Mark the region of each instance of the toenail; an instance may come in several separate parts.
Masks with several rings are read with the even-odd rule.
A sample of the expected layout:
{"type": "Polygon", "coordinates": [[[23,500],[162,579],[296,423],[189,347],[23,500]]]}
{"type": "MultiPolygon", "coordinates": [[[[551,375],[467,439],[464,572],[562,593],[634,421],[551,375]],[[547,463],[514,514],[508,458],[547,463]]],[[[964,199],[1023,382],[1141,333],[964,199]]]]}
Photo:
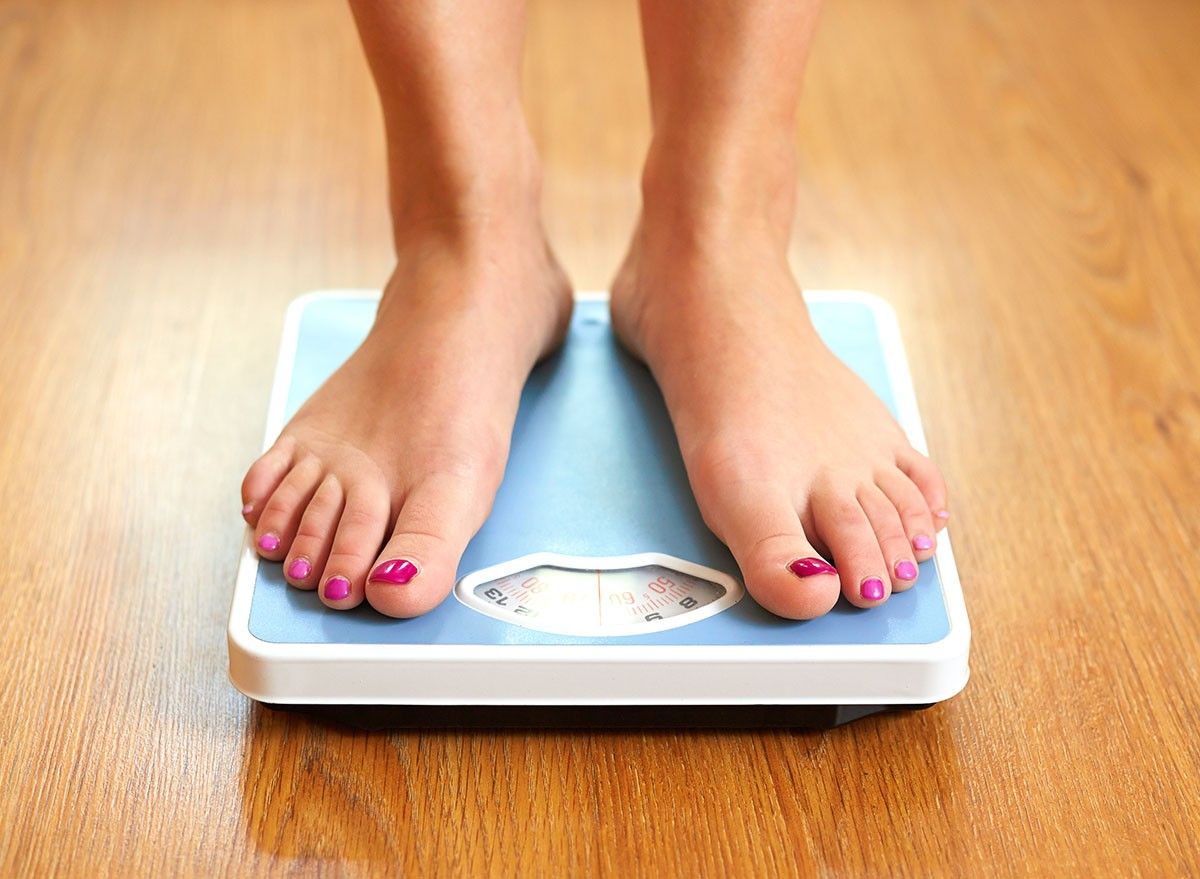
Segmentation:
{"type": "Polygon", "coordinates": [[[391,559],[380,564],[371,572],[369,579],[374,582],[382,582],[399,585],[408,583],[417,574],[418,569],[411,561],[404,559],[391,559]]]}
{"type": "Polygon", "coordinates": [[[326,599],[333,601],[339,601],[348,597],[350,593],[350,583],[348,579],[339,575],[329,578],[326,582],[324,588],[324,594],[326,599]]]}
{"type": "Polygon", "coordinates": [[[254,507],[252,503],[246,503],[242,508],[242,513],[244,516],[248,515],[253,512],[254,507]]]}
{"type": "Polygon", "coordinates": [[[265,533],[259,539],[257,544],[260,549],[266,552],[273,552],[280,546],[280,541],[278,537],[271,533],[265,533]]]}
{"type": "Polygon", "coordinates": [[[901,560],[895,564],[895,572],[898,579],[905,580],[913,580],[917,578],[918,570],[915,564],[908,560],[901,560]]]}
{"type": "Polygon", "coordinates": [[[287,570],[288,577],[293,580],[304,580],[309,576],[312,570],[310,562],[304,558],[296,558],[289,566],[287,570]]]}
{"type": "Polygon", "coordinates": [[[933,541],[928,535],[922,534],[917,534],[912,541],[914,548],[921,551],[930,549],[934,546],[933,541]]]}
{"type": "Polygon", "coordinates": [[[862,581],[860,588],[862,598],[869,601],[878,601],[883,599],[885,594],[884,585],[881,579],[877,577],[870,577],[862,581]]]}
{"type": "Polygon", "coordinates": [[[788,565],[788,569],[797,576],[802,578],[822,574],[837,574],[836,569],[823,559],[812,557],[807,557],[794,560],[788,565]]]}
{"type": "Polygon", "coordinates": [[[935,513],[936,517],[943,520],[949,518],[950,513],[946,510],[943,509],[938,511],[935,513]]]}

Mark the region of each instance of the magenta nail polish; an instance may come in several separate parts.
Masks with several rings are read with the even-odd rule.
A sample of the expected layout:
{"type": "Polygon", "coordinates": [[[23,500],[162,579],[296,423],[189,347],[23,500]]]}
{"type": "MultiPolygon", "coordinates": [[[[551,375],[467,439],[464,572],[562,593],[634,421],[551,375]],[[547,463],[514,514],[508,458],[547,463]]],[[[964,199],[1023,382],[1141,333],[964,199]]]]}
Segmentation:
{"type": "Polygon", "coordinates": [[[259,539],[257,544],[260,549],[266,552],[273,552],[278,549],[280,542],[279,538],[275,535],[271,533],[265,533],[259,539]]]}
{"type": "Polygon", "coordinates": [[[788,569],[794,574],[801,578],[822,574],[837,574],[836,569],[831,565],[822,559],[814,557],[807,557],[794,560],[788,565],[788,569]]]}
{"type": "Polygon", "coordinates": [[[878,601],[883,599],[885,594],[884,584],[881,579],[877,577],[871,577],[862,581],[860,588],[862,598],[869,601],[878,601]]]}
{"type": "Polygon", "coordinates": [[[411,561],[404,559],[391,559],[380,564],[371,572],[369,579],[374,582],[381,582],[399,585],[405,584],[412,580],[418,572],[417,568],[411,561]]]}
{"type": "Polygon", "coordinates": [[[895,573],[898,579],[905,580],[915,580],[918,575],[918,570],[916,566],[913,562],[906,560],[901,560],[895,564],[895,573]]]}
{"type": "Polygon", "coordinates": [[[293,580],[304,580],[309,576],[312,570],[311,564],[307,559],[301,558],[297,558],[292,561],[287,570],[288,577],[293,580]]]}
{"type": "Polygon", "coordinates": [[[912,539],[912,543],[915,549],[919,551],[928,550],[934,546],[933,541],[928,535],[922,534],[918,534],[912,539]]]}
{"type": "Polygon", "coordinates": [[[252,513],[254,508],[253,503],[245,503],[242,509],[243,516],[250,515],[248,514],[252,513]]]}
{"type": "Polygon", "coordinates": [[[351,587],[348,579],[339,575],[329,578],[324,585],[324,594],[327,600],[338,601],[343,600],[349,596],[351,587]]]}
{"type": "Polygon", "coordinates": [[[949,518],[950,514],[948,511],[943,509],[936,512],[935,515],[938,519],[945,519],[949,518]]]}

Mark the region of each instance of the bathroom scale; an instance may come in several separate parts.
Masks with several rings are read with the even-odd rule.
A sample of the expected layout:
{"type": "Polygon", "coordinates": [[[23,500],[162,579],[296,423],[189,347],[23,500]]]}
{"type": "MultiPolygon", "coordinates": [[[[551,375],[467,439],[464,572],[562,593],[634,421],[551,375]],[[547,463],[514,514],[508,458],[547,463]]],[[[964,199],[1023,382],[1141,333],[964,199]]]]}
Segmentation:
{"type": "MultiPolygon", "coordinates": [[[[564,346],[532,371],[521,397],[507,467],[490,516],[465,550],[452,591],[434,611],[404,621],[381,615],[365,603],[350,612],[327,609],[315,593],[288,586],[280,564],[259,559],[247,528],[235,586],[228,632],[230,678],[238,690],[256,701],[363,727],[828,727],[884,710],[927,707],[960,692],[968,677],[969,626],[948,534],[941,532],[935,557],[921,564],[916,585],[872,609],[858,609],[842,599],[828,615],[807,622],[782,619],[761,608],[746,590],[731,552],[703,525],[662,398],[648,370],[615,342],[604,295],[579,294],[564,346]]],[[[269,409],[266,442],[269,446],[293,412],[353,351],[371,327],[379,294],[368,291],[329,291],[306,294],[288,308],[269,409]]],[[[926,448],[895,312],[880,298],[858,292],[806,293],[814,324],[834,352],[863,378],[892,411],[917,450],[926,448]]]]}

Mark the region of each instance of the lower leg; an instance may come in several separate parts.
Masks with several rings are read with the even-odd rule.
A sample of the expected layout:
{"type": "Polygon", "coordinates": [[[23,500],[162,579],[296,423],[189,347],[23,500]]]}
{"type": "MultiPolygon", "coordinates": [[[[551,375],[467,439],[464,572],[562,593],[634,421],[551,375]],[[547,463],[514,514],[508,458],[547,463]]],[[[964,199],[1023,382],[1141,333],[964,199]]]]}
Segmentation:
{"type": "Polygon", "coordinates": [[[751,592],[767,608],[788,617],[812,617],[828,611],[841,592],[853,603],[867,608],[912,584],[916,561],[930,557],[945,498],[941,476],[910,444],[877,398],[824,347],[813,328],[787,263],[794,190],[794,128],[802,76],[820,2],[741,3],[730,0],[642,0],[654,133],[643,177],[643,209],[633,244],[613,287],[614,323],[628,346],[647,361],[664,391],[699,505],[712,529],[733,549],[751,592]],[[836,570],[819,558],[818,549],[834,559],[836,570]]]}
{"type": "Polygon", "coordinates": [[[397,261],[369,336],[347,362],[304,404],[269,451],[251,466],[243,483],[244,513],[263,557],[283,561],[288,582],[299,588],[316,590],[331,609],[346,609],[364,600],[392,616],[410,616],[429,610],[449,593],[464,545],[484,519],[499,483],[521,388],[532,364],[560,340],[570,308],[569,286],[545,242],[540,221],[537,161],[520,107],[518,77],[523,13],[519,3],[353,0],[352,7],[379,91],[387,134],[390,201],[397,261]]]}
{"type": "Polygon", "coordinates": [[[520,102],[520,61],[524,29],[524,4],[520,1],[492,3],[482,0],[398,3],[393,0],[351,0],[350,4],[379,95],[386,130],[391,210],[397,237],[428,224],[497,219],[496,211],[518,209],[535,217],[538,210],[539,186],[537,157],[520,102]]]}
{"type": "Polygon", "coordinates": [[[654,131],[643,178],[646,211],[655,213],[654,219],[688,225],[729,222],[736,216],[785,244],[791,223],[794,199],[794,128],[802,80],[821,0],[740,3],[735,0],[646,0],[641,5],[654,131]]]}

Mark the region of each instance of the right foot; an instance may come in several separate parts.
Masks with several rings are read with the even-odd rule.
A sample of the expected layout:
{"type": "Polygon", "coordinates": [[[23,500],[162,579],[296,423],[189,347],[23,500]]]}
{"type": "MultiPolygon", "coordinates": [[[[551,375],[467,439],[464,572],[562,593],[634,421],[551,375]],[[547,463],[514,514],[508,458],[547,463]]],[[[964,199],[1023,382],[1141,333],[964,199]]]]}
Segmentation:
{"type": "Polygon", "coordinates": [[[532,366],[562,341],[571,307],[570,286],[545,242],[538,221],[515,221],[510,214],[501,221],[486,217],[423,224],[398,239],[399,262],[382,298],[375,324],[362,346],[299,410],[270,449],[251,466],[242,485],[243,512],[261,557],[282,563],[288,583],[302,589],[317,589],[324,604],[346,610],[366,599],[376,610],[393,617],[412,617],[433,609],[450,592],[463,549],[488,514],[502,476],[521,390],[532,366]]]}

